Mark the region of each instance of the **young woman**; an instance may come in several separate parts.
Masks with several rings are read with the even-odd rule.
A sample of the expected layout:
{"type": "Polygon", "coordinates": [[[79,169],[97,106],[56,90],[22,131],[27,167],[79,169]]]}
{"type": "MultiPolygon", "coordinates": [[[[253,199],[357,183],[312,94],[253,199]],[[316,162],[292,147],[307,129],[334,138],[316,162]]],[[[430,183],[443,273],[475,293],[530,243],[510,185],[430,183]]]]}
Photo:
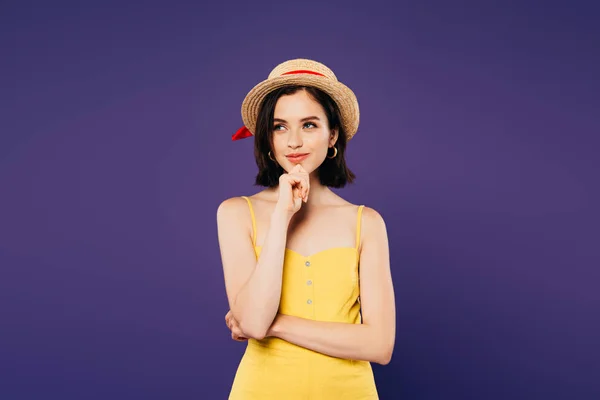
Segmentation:
{"type": "Polygon", "coordinates": [[[354,93],[339,81],[331,70],[321,63],[305,59],[295,59],[279,64],[266,79],[249,92],[242,105],[243,126],[234,136],[233,140],[254,135],[255,153],[258,169],[256,184],[266,188],[254,195],[230,198],[221,203],[217,212],[218,236],[230,309],[225,318],[234,340],[247,341],[246,351],[239,365],[230,393],[230,400],[271,399],[378,399],[370,361],[384,365],[391,360],[395,339],[395,301],[390,269],[388,241],[384,219],[372,208],[352,204],[333,192],[330,187],[340,188],[353,181],[354,175],[347,166],[344,156],[347,142],[356,133],[359,122],[359,107],[354,93]]]}

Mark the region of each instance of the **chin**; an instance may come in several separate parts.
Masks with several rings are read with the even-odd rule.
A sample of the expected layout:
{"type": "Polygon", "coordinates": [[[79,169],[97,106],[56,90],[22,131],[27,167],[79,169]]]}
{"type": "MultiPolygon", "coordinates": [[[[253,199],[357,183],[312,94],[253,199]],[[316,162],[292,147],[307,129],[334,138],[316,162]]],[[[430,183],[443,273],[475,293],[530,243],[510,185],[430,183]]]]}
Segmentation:
{"type": "Polygon", "coordinates": [[[304,163],[292,163],[288,161],[287,161],[285,166],[284,168],[286,171],[287,172],[291,171],[296,165],[300,164],[306,171],[309,174],[314,171],[314,167],[310,164],[304,163]]]}

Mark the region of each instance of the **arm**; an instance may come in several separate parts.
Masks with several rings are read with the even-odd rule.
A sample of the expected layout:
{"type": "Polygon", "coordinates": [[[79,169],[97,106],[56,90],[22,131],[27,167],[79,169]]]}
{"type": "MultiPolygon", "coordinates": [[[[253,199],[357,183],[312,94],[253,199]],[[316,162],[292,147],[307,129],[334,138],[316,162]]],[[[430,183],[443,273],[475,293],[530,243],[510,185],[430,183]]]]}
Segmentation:
{"type": "Polygon", "coordinates": [[[251,222],[248,216],[248,206],[245,200],[239,197],[226,200],[220,204],[217,214],[218,235],[227,295],[230,308],[245,337],[261,339],[265,336],[277,313],[281,294],[283,262],[287,237],[287,230],[290,219],[285,213],[274,211],[271,217],[270,227],[258,261],[256,259],[252,241],[252,229],[251,222]],[[240,221],[248,221],[244,229],[240,227],[240,221]]]}
{"type": "Polygon", "coordinates": [[[384,220],[375,210],[365,207],[363,217],[364,223],[360,267],[360,292],[363,323],[357,324],[317,321],[279,314],[267,334],[306,348],[334,357],[375,362],[385,366],[391,359],[395,341],[395,299],[390,268],[388,240],[384,220]]]}

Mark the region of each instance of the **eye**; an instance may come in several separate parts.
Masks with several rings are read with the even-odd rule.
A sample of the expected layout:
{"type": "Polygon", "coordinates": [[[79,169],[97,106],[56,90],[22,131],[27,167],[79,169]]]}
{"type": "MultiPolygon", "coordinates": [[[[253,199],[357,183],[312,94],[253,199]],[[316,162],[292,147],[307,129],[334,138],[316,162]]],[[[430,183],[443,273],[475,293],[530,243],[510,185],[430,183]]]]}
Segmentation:
{"type": "MultiPolygon", "coordinates": [[[[309,129],[311,128],[315,128],[317,127],[316,124],[315,124],[311,122],[308,122],[304,124],[304,127],[307,127],[307,125],[309,129]]],[[[281,130],[278,128],[282,128],[284,127],[282,124],[278,124],[273,127],[273,131],[277,131],[281,130]]]]}

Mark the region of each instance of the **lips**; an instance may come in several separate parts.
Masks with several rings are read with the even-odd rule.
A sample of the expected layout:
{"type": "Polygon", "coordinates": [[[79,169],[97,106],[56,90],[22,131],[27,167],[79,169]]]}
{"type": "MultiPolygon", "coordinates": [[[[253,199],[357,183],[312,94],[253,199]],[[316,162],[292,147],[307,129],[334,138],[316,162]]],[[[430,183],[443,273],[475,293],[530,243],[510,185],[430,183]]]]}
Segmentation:
{"type": "Polygon", "coordinates": [[[308,157],[309,153],[300,153],[296,154],[292,154],[285,156],[292,162],[300,162],[306,158],[308,157]]]}

